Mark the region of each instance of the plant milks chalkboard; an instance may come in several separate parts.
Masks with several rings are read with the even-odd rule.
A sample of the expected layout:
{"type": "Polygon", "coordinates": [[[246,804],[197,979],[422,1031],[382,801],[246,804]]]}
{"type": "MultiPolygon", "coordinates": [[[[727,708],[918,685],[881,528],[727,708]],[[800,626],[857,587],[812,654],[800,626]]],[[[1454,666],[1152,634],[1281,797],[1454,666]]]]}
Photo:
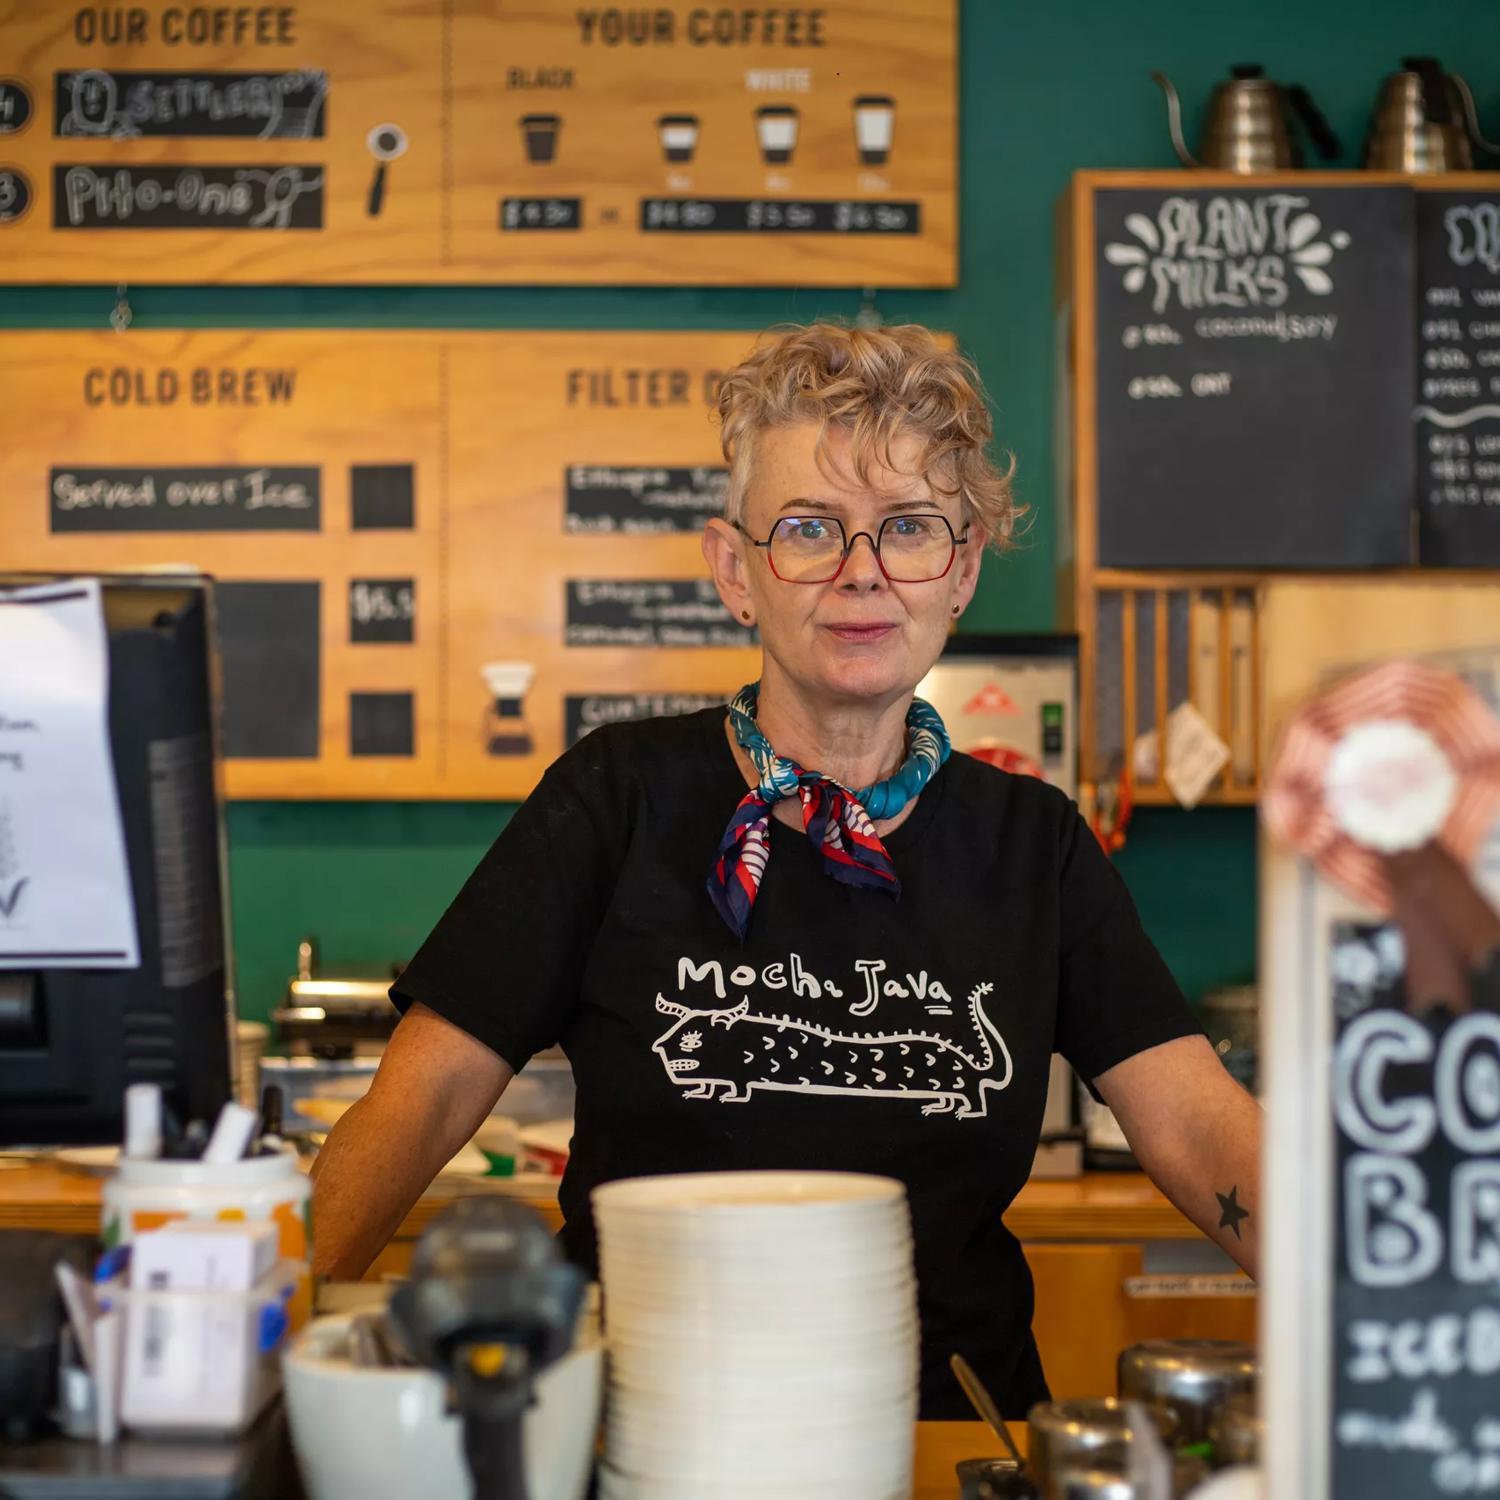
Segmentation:
{"type": "Polygon", "coordinates": [[[1465,567],[1500,567],[1500,195],[1425,191],[1418,195],[1418,264],[1420,287],[1418,406],[1420,557],[1423,564],[1465,567]]]}
{"type": "Polygon", "coordinates": [[[1333,1072],[1336,1186],[1329,1496],[1334,1500],[1494,1493],[1500,1486],[1500,1047],[1500,961],[1475,985],[1475,1009],[1457,1019],[1439,1011],[1420,1018],[1402,1009],[1402,941],[1394,927],[1346,921],[1335,928],[1332,946],[1335,1047],[1333,1072]]]}
{"type": "Polygon", "coordinates": [[[1107,189],[1096,192],[1098,563],[1107,567],[1208,567],[1357,568],[1408,563],[1415,461],[1411,433],[1415,274],[1412,192],[1401,187],[1257,188],[1245,186],[1190,190],[1107,189]]]}

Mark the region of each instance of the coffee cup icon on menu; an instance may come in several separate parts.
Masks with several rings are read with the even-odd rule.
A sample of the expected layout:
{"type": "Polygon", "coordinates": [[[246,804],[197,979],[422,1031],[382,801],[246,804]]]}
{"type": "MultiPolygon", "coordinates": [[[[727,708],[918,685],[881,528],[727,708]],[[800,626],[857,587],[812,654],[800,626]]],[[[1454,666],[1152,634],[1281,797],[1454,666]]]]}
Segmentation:
{"type": "Polygon", "coordinates": [[[795,107],[787,105],[766,105],[756,110],[757,135],[764,162],[768,165],[786,164],[791,160],[796,145],[799,123],[799,112],[795,107]]]}
{"type": "Polygon", "coordinates": [[[523,116],[520,121],[526,158],[531,163],[551,163],[555,158],[558,138],[563,120],[560,115],[539,113],[523,116]]]}
{"type": "Polygon", "coordinates": [[[882,166],[888,162],[893,140],[895,107],[895,100],[890,95],[858,95],[853,102],[855,137],[861,163],[867,166],[882,166]]]}
{"type": "Polygon", "coordinates": [[[493,661],[481,665],[480,672],[492,699],[486,710],[483,733],[486,752],[493,756],[530,755],[534,748],[534,741],[525,717],[524,699],[536,676],[533,663],[522,661],[493,661]]]}
{"type": "Polygon", "coordinates": [[[660,141],[666,161],[673,163],[682,163],[692,161],[699,137],[700,125],[699,117],[692,114],[669,114],[660,116],[656,122],[660,141]]]}

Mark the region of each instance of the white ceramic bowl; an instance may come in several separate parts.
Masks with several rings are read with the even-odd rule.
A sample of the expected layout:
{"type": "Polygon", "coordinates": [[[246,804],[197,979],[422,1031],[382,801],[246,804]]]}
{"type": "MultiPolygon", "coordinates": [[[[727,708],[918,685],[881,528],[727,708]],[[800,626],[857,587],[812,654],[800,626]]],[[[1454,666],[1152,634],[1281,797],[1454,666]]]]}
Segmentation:
{"type": "Polygon", "coordinates": [[[779,1369],[815,1366],[838,1368],[859,1358],[878,1357],[904,1348],[919,1334],[916,1315],[909,1310],[892,1319],[861,1325],[854,1323],[825,1327],[812,1325],[805,1330],[710,1327],[695,1333],[646,1328],[623,1329],[612,1321],[607,1338],[611,1351],[627,1357],[634,1355],[678,1360],[696,1366],[731,1367],[738,1364],[767,1362],[779,1369]]]}
{"type": "Polygon", "coordinates": [[[700,1286],[657,1287],[612,1275],[607,1311],[612,1326],[627,1326],[638,1320],[652,1326],[710,1321],[720,1326],[745,1321],[761,1326],[802,1327],[807,1321],[849,1323],[870,1315],[885,1317],[894,1312],[909,1312],[915,1306],[916,1288],[909,1272],[847,1284],[795,1289],[740,1285],[716,1290],[700,1286]]]}
{"type": "Polygon", "coordinates": [[[667,1413],[634,1419],[628,1411],[612,1412],[608,1424],[612,1462],[617,1440],[639,1447],[657,1448],[666,1456],[747,1445],[757,1464],[768,1464],[795,1449],[871,1451],[890,1448],[900,1450],[909,1442],[914,1402],[897,1399],[869,1409],[859,1422],[838,1424],[838,1413],[823,1413],[820,1420],[807,1413],[799,1417],[789,1413],[762,1416],[734,1413],[722,1424],[713,1414],[667,1413]]]}
{"type": "Polygon", "coordinates": [[[902,1185],[890,1179],[839,1173],[764,1172],[699,1174],[620,1181],[595,1190],[610,1356],[610,1404],[602,1495],[609,1500],[820,1500],[835,1489],[872,1497],[909,1493],[918,1368],[918,1323],[909,1213],[902,1185]]]}
{"type": "Polygon", "coordinates": [[[909,1235],[862,1236],[845,1244],[821,1240],[815,1244],[787,1233],[776,1242],[765,1243],[746,1239],[725,1243],[706,1241],[690,1243],[685,1236],[630,1237],[606,1234],[601,1243],[601,1268],[611,1274],[627,1272],[663,1283],[699,1281],[709,1285],[740,1280],[799,1284],[837,1282],[910,1269],[912,1245],[909,1235]]]}
{"type": "Polygon", "coordinates": [[[695,1387],[684,1382],[673,1385],[667,1379],[625,1374],[611,1384],[612,1406],[623,1415],[643,1414],[648,1416],[685,1411],[753,1416],[763,1413],[828,1416],[831,1412],[846,1420],[850,1402],[859,1405],[870,1403],[904,1402],[910,1405],[915,1388],[916,1363],[890,1366],[862,1382],[850,1381],[836,1386],[823,1382],[788,1385],[782,1395],[767,1395],[765,1378],[746,1379],[738,1383],[726,1381],[695,1387]]]}
{"type": "MultiPolygon", "coordinates": [[[[414,1496],[468,1497],[473,1490],[462,1452],[461,1423],[447,1412],[445,1383],[432,1370],[354,1367],[343,1355],[350,1317],[316,1319],[290,1345],[283,1359],[283,1376],[292,1440],[309,1500],[408,1500],[414,1496]]],[[[536,1402],[524,1419],[524,1458],[531,1500],[584,1500],[594,1453],[601,1401],[604,1351],[596,1339],[588,1338],[539,1377],[536,1402]]]]}

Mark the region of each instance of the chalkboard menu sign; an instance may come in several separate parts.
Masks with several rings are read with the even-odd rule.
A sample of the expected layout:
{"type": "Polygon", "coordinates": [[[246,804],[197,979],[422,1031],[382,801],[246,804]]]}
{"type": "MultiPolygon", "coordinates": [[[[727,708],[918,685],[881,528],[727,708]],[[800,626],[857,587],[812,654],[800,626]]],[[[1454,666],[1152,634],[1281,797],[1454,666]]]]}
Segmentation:
{"type": "Polygon", "coordinates": [[[1500,567],[1500,195],[1425,191],[1418,195],[1418,262],[1420,290],[1418,405],[1420,556],[1427,566],[1500,567]]]}
{"type": "Polygon", "coordinates": [[[622,579],[574,580],[568,581],[565,642],[569,646],[609,646],[635,648],[742,648],[756,637],[730,618],[711,581],[704,579],[622,579]]]}
{"type": "Polygon", "coordinates": [[[318,69],[182,72],[90,69],[60,70],[54,75],[54,134],[59,137],[100,137],[112,140],[162,136],[173,137],[323,138],[325,131],[324,101],[328,86],[327,74],[318,69]]]}
{"type": "Polygon", "coordinates": [[[574,464],[565,471],[566,529],[571,533],[641,533],[683,531],[700,533],[706,520],[723,512],[729,471],[721,466],[702,466],[574,464]]]}
{"type": "Polygon", "coordinates": [[[1330,1494],[1335,1500],[1492,1492],[1500,1485],[1500,1025],[1500,962],[1475,989],[1476,1009],[1456,1019],[1443,1011],[1417,1017],[1402,1009],[1403,945],[1394,927],[1346,921],[1335,926],[1331,951],[1334,1022],[1335,1213],[1330,1494]]]}
{"type": "Polygon", "coordinates": [[[1115,567],[1359,568],[1409,563],[1415,460],[1411,435],[1415,276],[1413,192],[1403,187],[1259,187],[1249,184],[1203,189],[1103,189],[1095,194],[1098,563],[1115,567]]]}
{"type": "Polygon", "coordinates": [[[54,532],[295,530],[316,532],[320,526],[320,472],[316,467],[162,466],[54,467],[49,476],[50,528],[54,532]]]}
{"type": "Polygon", "coordinates": [[[324,224],[324,174],[321,168],[282,163],[188,164],[122,166],[104,162],[86,164],[71,162],[53,168],[53,229],[71,231],[167,229],[197,231],[209,226],[218,231],[317,230],[324,224]]]}
{"type": "Polygon", "coordinates": [[[628,722],[652,717],[685,715],[724,703],[731,697],[735,688],[722,693],[655,693],[568,695],[564,700],[565,731],[564,743],[570,747],[595,729],[609,723],[628,722]]]}

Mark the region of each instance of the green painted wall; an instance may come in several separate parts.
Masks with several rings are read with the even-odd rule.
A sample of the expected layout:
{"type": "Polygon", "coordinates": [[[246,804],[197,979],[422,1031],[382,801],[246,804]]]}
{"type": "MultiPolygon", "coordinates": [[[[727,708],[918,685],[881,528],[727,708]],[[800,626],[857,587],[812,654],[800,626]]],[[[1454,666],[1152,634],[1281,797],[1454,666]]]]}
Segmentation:
{"type": "MultiPolygon", "coordinates": [[[[1500,137],[1500,0],[1257,0],[1239,5],[1165,0],[961,0],[961,284],[955,292],[882,292],[877,303],[887,319],[916,319],[953,330],[980,366],[992,395],[1001,441],[1019,457],[1019,490],[1037,513],[1026,551],[990,567],[966,623],[973,630],[1046,629],[1053,624],[1051,217],[1054,200],[1074,168],[1172,167],[1160,96],[1146,75],[1153,67],[1168,71],[1184,94],[1193,135],[1210,85],[1234,62],[1261,61],[1275,77],[1308,85],[1346,144],[1345,165],[1355,165],[1369,107],[1380,78],[1406,53],[1429,52],[1466,71],[1491,135],[1500,137]]],[[[301,932],[318,933],[327,965],[374,968],[410,952],[509,813],[497,804],[244,804],[230,809],[231,869],[242,1009],[261,1015],[279,996],[301,932]]],[[[777,321],[857,312],[861,298],[854,291],[431,288],[331,289],[139,288],[130,296],[139,326],[759,328],[777,321]]],[[[1151,931],[1189,994],[1250,977],[1254,962],[1254,815],[1236,809],[1140,812],[1120,861],[1151,931]]],[[[112,288],[0,288],[0,327],[103,327],[113,302],[112,288]]]]}

